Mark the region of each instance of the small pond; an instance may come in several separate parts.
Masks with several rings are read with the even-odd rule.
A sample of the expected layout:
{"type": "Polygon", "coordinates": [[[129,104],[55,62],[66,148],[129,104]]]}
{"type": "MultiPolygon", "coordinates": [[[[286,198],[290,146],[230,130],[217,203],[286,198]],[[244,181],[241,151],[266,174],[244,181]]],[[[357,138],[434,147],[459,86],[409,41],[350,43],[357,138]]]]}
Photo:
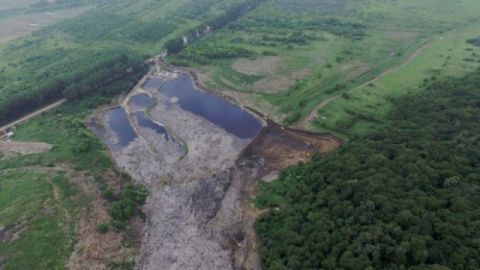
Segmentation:
{"type": "Polygon", "coordinates": [[[216,125],[222,128],[228,132],[242,139],[255,137],[262,127],[261,123],[254,116],[238,107],[217,96],[195,89],[192,81],[189,76],[185,75],[177,79],[166,81],[162,86],[159,93],[171,98],[176,98],[178,105],[184,110],[188,111],[204,118],[216,125]]]}
{"type": "Polygon", "coordinates": [[[155,100],[146,94],[138,94],[131,97],[129,102],[132,104],[133,104],[144,109],[147,109],[155,104],[155,100]]]}
{"type": "Polygon", "coordinates": [[[129,143],[137,138],[137,134],[136,133],[130,124],[126,111],[121,107],[117,107],[107,111],[105,116],[107,120],[108,129],[114,132],[117,137],[119,141],[112,146],[126,147],[129,143]]]}

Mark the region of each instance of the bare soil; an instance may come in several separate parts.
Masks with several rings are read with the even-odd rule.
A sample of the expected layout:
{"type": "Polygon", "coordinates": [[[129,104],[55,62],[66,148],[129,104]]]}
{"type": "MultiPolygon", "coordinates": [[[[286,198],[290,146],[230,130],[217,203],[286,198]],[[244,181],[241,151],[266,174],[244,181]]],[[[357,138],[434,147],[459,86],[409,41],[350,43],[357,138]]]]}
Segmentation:
{"type": "Polygon", "coordinates": [[[237,60],[233,63],[232,67],[237,71],[245,74],[252,75],[257,75],[262,76],[275,74],[282,65],[282,60],[280,57],[272,56],[269,56],[261,58],[255,60],[251,60],[243,58],[237,60]]]}
{"type": "MultiPolygon", "coordinates": [[[[68,178],[73,182],[79,186],[85,194],[90,197],[90,207],[82,213],[78,226],[78,231],[74,250],[70,256],[66,265],[66,269],[73,270],[96,269],[100,270],[109,269],[110,262],[121,262],[131,260],[135,257],[135,246],[131,247],[126,247],[123,242],[126,239],[124,233],[115,231],[111,229],[106,233],[99,232],[97,228],[100,223],[110,224],[110,216],[108,212],[109,202],[102,198],[98,185],[90,176],[78,175],[68,178]]],[[[121,182],[116,174],[112,171],[108,171],[103,174],[105,179],[111,189],[119,190],[121,186],[121,182]]],[[[135,224],[140,220],[135,220],[131,223],[137,226],[131,226],[133,234],[138,236],[142,228],[135,224]]]]}
{"type": "Polygon", "coordinates": [[[7,157],[9,157],[15,155],[21,155],[39,153],[49,151],[53,146],[49,144],[36,142],[18,142],[10,141],[4,142],[0,141],[0,154],[2,154],[7,157]]]}
{"type": "Polygon", "coordinates": [[[260,164],[259,168],[260,170],[259,177],[267,176],[273,172],[277,172],[286,168],[297,164],[302,161],[308,161],[315,153],[328,153],[338,148],[342,143],[339,139],[327,134],[321,134],[285,127],[268,120],[268,126],[264,128],[262,132],[245,150],[243,158],[254,160],[260,164]]]}

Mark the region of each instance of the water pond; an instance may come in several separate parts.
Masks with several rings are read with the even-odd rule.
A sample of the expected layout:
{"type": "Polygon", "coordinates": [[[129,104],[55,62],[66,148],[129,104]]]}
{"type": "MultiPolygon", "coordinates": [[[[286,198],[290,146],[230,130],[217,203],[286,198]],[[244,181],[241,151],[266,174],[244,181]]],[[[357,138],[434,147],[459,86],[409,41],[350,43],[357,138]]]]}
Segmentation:
{"type": "Polygon", "coordinates": [[[256,118],[246,111],[236,106],[217,96],[195,89],[192,81],[189,76],[184,75],[177,79],[166,81],[161,87],[159,93],[171,99],[173,98],[182,109],[188,111],[204,118],[234,135],[243,139],[255,137],[263,126],[256,118]]]}
{"type": "Polygon", "coordinates": [[[106,112],[105,116],[107,120],[108,129],[114,132],[118,140],[113,146],[116,147],[126,147],[129,143],[137,138],[137,135],[130,123],[126,111],[121,107],[116,107],[106,112]]]}
{"type": "Polygon", "coordinates": [[[147,109],[155,104],[155,100],[146,94],[138,94],[131,97],[129,102],[132,104],[133,104],[144,109],[147,109]]]}

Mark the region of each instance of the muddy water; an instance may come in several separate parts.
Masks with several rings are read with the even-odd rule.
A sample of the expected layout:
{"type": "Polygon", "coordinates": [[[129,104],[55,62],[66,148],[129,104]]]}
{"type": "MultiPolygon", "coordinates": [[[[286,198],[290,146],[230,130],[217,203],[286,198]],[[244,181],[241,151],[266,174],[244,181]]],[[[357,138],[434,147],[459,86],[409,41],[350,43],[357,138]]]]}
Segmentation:
{"type": "Polygon", "coordinates": [[[198,90],[194,88],[192,80],[189,76],[185,75],[177,79],[165,82],[161,87],[159,94],[167,96],[170,100],[170,104],[164,104],[167,106],[172,103],[177,104],[184,110],[191,112],[198,116],[202,117],[237,137],[244,139],[250,139],[256,136],[262,127],[261,123],[249,113],[219,97],[198,90]]]}
{"type": "Polygon", "coordinates": [[[112,131],[115,135],[117,139],[115,143],[111,145],[116,148],[119,147],[124,147],[137,138],[137,135],[130,123],[126,111],[120,107],[116,107],[106,112],[105,116],[108,129],[112,131]]]}

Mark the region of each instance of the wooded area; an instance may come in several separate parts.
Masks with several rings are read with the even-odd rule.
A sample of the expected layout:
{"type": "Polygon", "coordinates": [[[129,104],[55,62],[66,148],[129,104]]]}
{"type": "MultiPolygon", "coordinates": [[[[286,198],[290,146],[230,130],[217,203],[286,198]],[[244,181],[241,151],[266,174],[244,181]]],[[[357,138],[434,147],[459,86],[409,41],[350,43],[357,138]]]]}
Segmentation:
{"type": "Polygon", "coordinates": [[[261,196],[256,200],[259,205],[271,209],[256,224],[261,244],[260,251],[265,269],[478,269],[480,265],[480,184],[480,90],[480,69],[461,79],[447,79],[432,83],[423,94],[395,100],[396,108],[389,117],[389,124],[380,127],[368,135],[355,138],[336,153],[328,157],[318,156],[311,162],[290,169],[282,173],[279,181],[263,186],[261,196]]]}

